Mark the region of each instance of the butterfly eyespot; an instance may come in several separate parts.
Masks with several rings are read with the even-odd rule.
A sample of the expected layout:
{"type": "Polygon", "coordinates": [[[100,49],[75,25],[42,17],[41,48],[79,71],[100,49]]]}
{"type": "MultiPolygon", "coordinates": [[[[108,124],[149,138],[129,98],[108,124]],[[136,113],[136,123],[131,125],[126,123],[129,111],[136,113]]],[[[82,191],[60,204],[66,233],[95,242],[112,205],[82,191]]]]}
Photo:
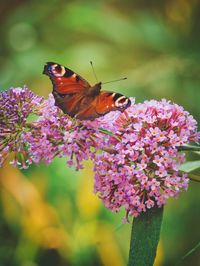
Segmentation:
{"type": "Polygon", "coordinates": [[[52,68],[51,64],[47,69],[47,72],[50,73],[51,73],[52,68]]]}
{"type": "Polygon", "coordinates": [[[129,106],[130,104],[130,100],[126,97],[120,94],[116,94],[114,98],[115,102],[115,106],[119,108],[125,108],[129,106]]]}
{"type": "Polygon", "coordinates": [[[53,75],[57,77],[61,77],[64,76],[64,75],[66,71],[65,72],[65,67],[57,64],[53,64],[55,65],[52,65],[51,70],[53,75]]]}

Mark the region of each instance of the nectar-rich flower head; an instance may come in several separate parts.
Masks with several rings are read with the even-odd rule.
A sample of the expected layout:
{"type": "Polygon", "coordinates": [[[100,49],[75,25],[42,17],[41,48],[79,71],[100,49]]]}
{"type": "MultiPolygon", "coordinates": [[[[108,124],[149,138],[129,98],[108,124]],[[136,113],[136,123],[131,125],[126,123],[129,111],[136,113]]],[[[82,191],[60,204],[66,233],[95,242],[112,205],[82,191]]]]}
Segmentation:
{"type": "Polygon", "coordinates": [[[185,158],[184,153],[179,152],[177,148],[181,145],[186,144],[195,139],[196,126],[196,122],[192,116],[181,107],[165,100],[159,101],[152,100],[139,104],[132,105],[114,121],[117,133],[115,134],[118,138],[110,136],[110,145],[115,151],[111,154],[105,151],[95,157],[95,191],[102,200],[106,207],[115,212],[124,207],[128,214],[136,217],[140,213],[156,205],[160,207],[165,204],[168,197],[177,197],[181,191],[186,190],[188,186],[188,179],[185,174],[181,174],[178,170],[180,164],[184,162],[185,158]]]}
{"type": "Polygon", "coordinates": [[[50,94],[49,99],[43,102],[39,111],[40,115],[36,122],[32,123],[31,130],[24,135],[24,137],[29,146],[29,154],[33,162],[38,163],[42,161],[46,163],[50,163],[56,156],[61,157],[67,157],[66,161],[69,167],[76,166],[76,170],[83,168],[82,161],[94,158],[96,151],[101,144],[103,133],[99,132],[98,127],[91,127],[90,123],[88,122],[83,123],[79,120],[73,119],[63,113],[59,108],[55,106],[54,101],[52,94],[50,94]]]}
{"type": "Polygon", "coordinates": [[[44,99],[36,95],[26,87],[22,88],[11,88],[10,90],[0,93],[0,107],[1,105],[0,112],[0,167],[5,159],[9,154],[10,151],[15,153],[14,160],[11,162],[15,165],[20,163],[17,158],[18,154],[21,158],[22,163],[22,167],[25,168],[27,162],[29,161],[25,162],[26,152],[26,147],[25,149],[26,144],[22,138],[23,132],[27,131],[27,119],[29,115],[34,113],[34,112],[44,99]]]}
{"type": "Polygon", "coordinates": [[[14,160],[10,162],[15,166],[19,166],[22,168],[27,168],[32,162],[37,163],[44,162],[48,164],[57,156],[60,157],[66,157],[67,164],[70,166],[75,165],[77,170],[82,168],[82,161],[94,157],[96,150],[104,143],[105,139],[102,141],[104,134],[99,131],[99,127],[100,123],[90,125],[90,121],[83,123],[79,120],[73,119],[63,113],[59,108],[55,106],[55,101],[53,96],[51,93],[48,100],[44,100],[25,87],[23,88],[12,88],[8,91],[0,93],[1,118],[0,123],[0,166],[2,165],[9,153],[14,152],[14,160]],[[33,113],[37,115],[34,121],[28,121],[29,115],[33,113]]]}
{"type": "Polygon", "coordinates": [[[179,166],[185,161],[185,154],[179,151],[179,147],[192,141],[198,142],[200,134],[196,132],[197,124],[194,118],[180,106],[171,103],[165,100],[159,101],[147,101],[135,105],[132,98],[132,105],[123,112],[114,111],[92,121],[88,120],[82,121],[71,118],[63,113],[55,104],[52,94],[45,100],[24,87],[25,88],[12,88],[8,91],[0,93],[0,167],[10,153],[14,153],[14,159],[11,163],[18,165],[22,168],[26,168],[32,163],[44,162],[48,164],[56,157],[66,157],[66,161],[69,166],[75,166],[77,170],[83,168],[83,160],[91,159],[94,163],[95,180],[94,189],[107,208],[115,212],[124,207],[128,215],[136,216],[155,206],[162,207],[169,197],[177,197],[181,191],[186,190],[188,185],[188,177],[179,171],[179,166]],[[30,118],[32,114],[36,115],[34,120],[30,118]]]}

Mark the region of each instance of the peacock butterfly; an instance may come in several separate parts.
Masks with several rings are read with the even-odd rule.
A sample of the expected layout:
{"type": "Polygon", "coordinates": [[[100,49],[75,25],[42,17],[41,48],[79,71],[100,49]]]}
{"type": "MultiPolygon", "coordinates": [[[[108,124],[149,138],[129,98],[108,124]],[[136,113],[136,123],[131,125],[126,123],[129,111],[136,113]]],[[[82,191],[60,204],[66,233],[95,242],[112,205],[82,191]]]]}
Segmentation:
{"type": "Polygon", "coordinates": [[[100,82],[92,86],[84,79],[82,77],[71,70],[59,64],[51,62],[47,62],[44,68],[43,74],[46,74],[51,79],[53,86],[53,95],[55,99],[55,105],[59,107],[62,111],[72,117],[75,117],[81,120],[92,120],[98,117],[102,116],[111,111],[119,110],[123,111],[132,104],[131,103],[130,99],[121,94],[107,91],[101,91],[101,87],[102,83],[100,82]]]}

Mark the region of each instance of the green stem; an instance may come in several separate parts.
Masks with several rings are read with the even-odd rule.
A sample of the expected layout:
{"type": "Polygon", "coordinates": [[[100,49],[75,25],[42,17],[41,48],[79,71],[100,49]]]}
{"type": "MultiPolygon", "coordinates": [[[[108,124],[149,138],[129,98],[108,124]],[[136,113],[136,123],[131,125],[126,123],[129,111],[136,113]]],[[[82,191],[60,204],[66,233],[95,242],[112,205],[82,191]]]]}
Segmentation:
{"type": "Polygon", "coordinates": [[[163,214],[163,208],[154,207],[148,210],[144,213],[140,214],[141,215],[133,220],[130,246],[128,266],[152,266],[154,262],[156,254],[157,247],[159,239],[162,220],[163,214]]]}

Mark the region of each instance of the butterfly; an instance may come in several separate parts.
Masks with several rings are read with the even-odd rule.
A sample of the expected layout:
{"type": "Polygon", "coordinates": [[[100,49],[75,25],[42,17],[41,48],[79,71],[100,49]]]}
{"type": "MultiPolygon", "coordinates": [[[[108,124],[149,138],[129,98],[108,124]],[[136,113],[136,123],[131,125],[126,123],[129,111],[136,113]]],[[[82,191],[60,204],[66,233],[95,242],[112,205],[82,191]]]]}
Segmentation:
{"type": "Polygon", "coordinates": [[[108,112],[118,110],[123,111],[132,104],[131,103],[130,99],[121,94],[113,92],[107,91],[101,91],[101,87],[102,83],[100,82],[92,86],[83,78],[77,74],[73,71],[57,63],[51,62],[47,62],[44,68],[43,74],[46,74],[51,79],[53,86],[53,95],[55,99],[55,105],[59,107],[64,113],[81,120],[92,120],[99,117],[104,115],[108,112]]]}

